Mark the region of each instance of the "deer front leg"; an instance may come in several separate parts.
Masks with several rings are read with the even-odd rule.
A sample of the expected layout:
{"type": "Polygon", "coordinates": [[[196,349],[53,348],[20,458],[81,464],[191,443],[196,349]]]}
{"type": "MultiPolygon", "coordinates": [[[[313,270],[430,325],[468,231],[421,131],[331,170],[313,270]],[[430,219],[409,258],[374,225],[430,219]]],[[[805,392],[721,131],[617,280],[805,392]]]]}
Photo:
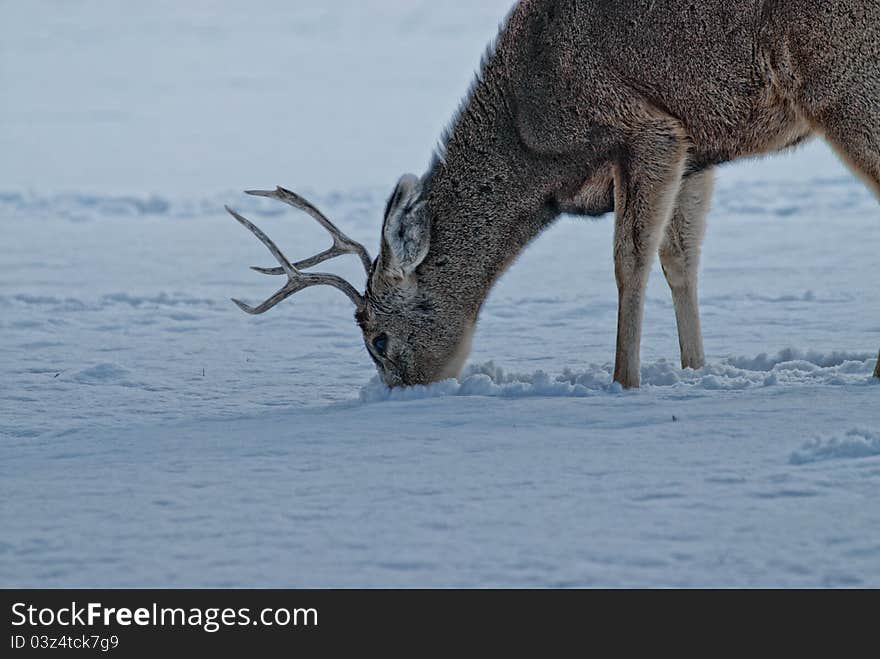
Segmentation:
{"type": "Polygon", "coordinates": [[[616,215],[614,245],[615,272],[619,296],[617,340],[614,380],[627,388],[639,387],[640,380],[640,343],[645,291],[650,268],[671,214],[681,183],[686,153],[685,141],[675,125],[653,125],[629,141],[627,157],[615,167],[615,203],[616,215]]]}
{"type": "Polygon", "coordinates": [[[678,330],[682,368],[701,368],[705,362],[700,322],[697,283],[701,244],[705,233],[705,219],[708,212],[713,187],[714,173],[711,169],[689,175],[683,179],[672,216],[667,225],[659,252],[662,268],[672,294],[678,330]]]}

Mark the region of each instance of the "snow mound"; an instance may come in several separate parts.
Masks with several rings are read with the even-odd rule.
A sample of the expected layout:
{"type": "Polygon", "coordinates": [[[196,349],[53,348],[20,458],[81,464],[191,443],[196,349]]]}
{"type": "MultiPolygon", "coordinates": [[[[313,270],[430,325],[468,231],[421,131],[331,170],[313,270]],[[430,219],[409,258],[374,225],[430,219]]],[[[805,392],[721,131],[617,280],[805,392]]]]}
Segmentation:
{"type": "Polygon", "coordinates": [[[127,380],[130,374],[129,370],[116,364],[110,363],[102,363],[79,371],[72,376],[72,379],[83,384],[95,384],[116,383],[127,380]]]}
{"type": "MultiPolygon", "coordinates": [[[[82,191],[76,191],[48,194],[15,190],[0,190],[0,216],[13,219],[60,218],[75,222],[87,222],[103,218],[125,219],[158,218],[186,219],[225,214],[224,206],[233,200],[235,207],[242,212],[259,217],[272,217],[291,213],[290,209],[274,201],[245,195],[239,190],[230,189],[199,197],[150,194],[132,195],[95,194],[82,191]]],[[[299,190],[319,206],[331,206],[346,222],[375,220],[369,213],[376,198],[381,198],[387,191],[383,188],[364,188],[346,191],[299,190]]]]}
{"type": "Polygon", "coordinates": [[[804,352],[791,348],[780,351],[777,355],[772,356],[762,353],[753,358],[745,357],[732,357],[727,360],[728,363],[739,368],[757,371],[771,371],[778,366],[795,362],[805,366],[809,369],[813,367],[827,368],[840,366],[848,362],[860,363],[877,357],[872,353],[857,353],[836,351],[829,353],[820,353],[813,351],[804,352]]]}
{"type": "Polygon", "coordinates": [[[790,463],[794,465],[800,465],[829,460],[842,459],[856,459],[880,456],[880,433],[871,432],[863,429],[854,429],[849,431],[842,437],[834,437],[823,439],[816,439],[806,443],[801,450],[793,452],[790,457],[790,463]]]}
{"type": "MultiPolygon", "coordinates": [[[[641,369],[642,387],[677,387],[695,390],[716,391],[730,391],[781,385],[814,384],[836,385],[863,384],[872,381],[875,356],[868,353],[833,352],[829,353],[805,352],[789,348],[772,357],[764,353],[754,357],[731,357],[696,370],[679,368],[677,364],[661,360],[644,364],[641,369]]],[[[592,365],[585,371],[564,370],[561,374],[553,376],[542,370],[527,374],[508,373],[493,362],[469,366],[459,380],[453,379],[427,385],[389,389],[376,376],[360,391],[361,402],[402,401],[451,396],[481,396],[515,398],[526,397],[584,397],[601,393],[617,393],[622,390],[613,380],[613,364],[592,365]]]]}

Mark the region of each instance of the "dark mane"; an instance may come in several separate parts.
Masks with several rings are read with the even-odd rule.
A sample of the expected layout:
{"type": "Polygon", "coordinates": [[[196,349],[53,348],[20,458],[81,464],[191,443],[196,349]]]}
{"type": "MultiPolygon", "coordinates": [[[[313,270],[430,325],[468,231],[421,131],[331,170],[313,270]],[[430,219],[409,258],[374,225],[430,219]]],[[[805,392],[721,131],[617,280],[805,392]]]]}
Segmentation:
{"type": "Polygon", "coordinates": [[[428,170],[430,176],[439,167],[445,164],[448,150],[456,141],[465,124],[485,124],[503,108],[498,106],[506,103],[501,91],[502,81],[496,71],[501,70],[499,59],[499,44],[507,26],[510,15],[500,24],[498,33],[483,52],[479,66],[469,87],[450,120],[443,129],[432,156],[428,170]]]}

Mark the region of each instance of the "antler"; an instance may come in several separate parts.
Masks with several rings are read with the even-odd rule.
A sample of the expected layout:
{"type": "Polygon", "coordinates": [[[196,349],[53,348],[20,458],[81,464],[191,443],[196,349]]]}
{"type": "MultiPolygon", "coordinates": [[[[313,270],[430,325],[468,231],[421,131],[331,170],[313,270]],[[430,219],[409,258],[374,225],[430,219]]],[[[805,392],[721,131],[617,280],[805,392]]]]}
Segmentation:
{"type": "Polygon", "coordinates": [[[274,191],[248,191],[249,194],[274,198],[306,211],[328,230],[333,238],[334,243],[332,247],[325,251],[308,259],[292,264],[272,240],[250,221],[227,206],[226,210],[240,223],[257,237],[269,250],[280,264],[281,268],[252,268],[265,274],[287,274],[288,283],[268,299],[256,307],[252,307],[236,299],[231,300],[240,308],[250,314],[260,314],[264,313],[295,293],[312,286],[325,285],[333,286],[347,295],[357,307],[363,306],[363,298],[349,282],[337,275],[326,273],[304,273],[299,270],[311,267],[336,256],[347,253],[356,253],[360,258],[369,275],[371,260],[365,247],[346,236],[308,201],[288,190],[279,187],[274,191]]]}
{"type": "MultiPolygon", "coordinates": [[[[297,194],[278,185],[274,191],[250,190],[246,194],[276,199],[306,212],[327,230],[333,240],[333,245],[327,250],[293,265],[298,269],[307,269],[334,257],[349,253],[357,255],[360,259],[368,277],[371,269],[372,259],[364,246],[348,237],[311,203],[297,194]]],[[[268,275],[283,275],[286,271],[282,268],[265,268],[253,267],[254,270],[268,275]]]]}

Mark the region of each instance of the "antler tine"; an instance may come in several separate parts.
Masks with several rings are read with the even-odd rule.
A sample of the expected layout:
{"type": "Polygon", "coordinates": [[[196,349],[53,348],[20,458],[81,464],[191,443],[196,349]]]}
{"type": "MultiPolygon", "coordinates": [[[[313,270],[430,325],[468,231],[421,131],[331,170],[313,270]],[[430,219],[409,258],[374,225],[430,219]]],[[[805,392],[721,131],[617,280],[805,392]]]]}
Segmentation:
{"type": "MultiPolygon", "coordinates": [[[[350,238],[312,204],[296,193],[279,186],[274,191],[254,190],[246,191],[246,194],[276,199],[306,212],[328,231],[333,240],[333,246],[327,250],[317,255],[296,263],[295,267],[299,269],[306,269],[334,257],[349,253],[357,255],[360,259],[368,277],[372,266],[372,260],[367,249],[360,243],[350,238]]],[[[272,268],[259,268],[252,268],[260,273],[276,275],[285,274],[284,269],[272,268]]]]}
{"type": "Polygon", "coordinates": [[[238,221],[256,236],[269,250],[281,265],[284,272],[291,278],[293,278],[300,274],[294,266],[290,263],[286,257],[272,240],[257,227],[247,219],[226,205],[225,209],[238,221]]]}
{"type": "Polygon", "coordinates": [[[287,258],[270,238],[246,218],[227,206],[226,210],[240,223],[257,237],[269,250],[281,265],[281,271],[288,275],[288,284],[258,306],[253,307],[236,299],[232,300],[237,306],[247,313],[255,315],[264,313],[292,295],[306,288],[319,285],[328,285],[336,288],[344,293],[358,307],[363,306],[363,298],[349,282],[337,275],[326,273],[302,273],[295,265],[291,264],[287,258]]]}

